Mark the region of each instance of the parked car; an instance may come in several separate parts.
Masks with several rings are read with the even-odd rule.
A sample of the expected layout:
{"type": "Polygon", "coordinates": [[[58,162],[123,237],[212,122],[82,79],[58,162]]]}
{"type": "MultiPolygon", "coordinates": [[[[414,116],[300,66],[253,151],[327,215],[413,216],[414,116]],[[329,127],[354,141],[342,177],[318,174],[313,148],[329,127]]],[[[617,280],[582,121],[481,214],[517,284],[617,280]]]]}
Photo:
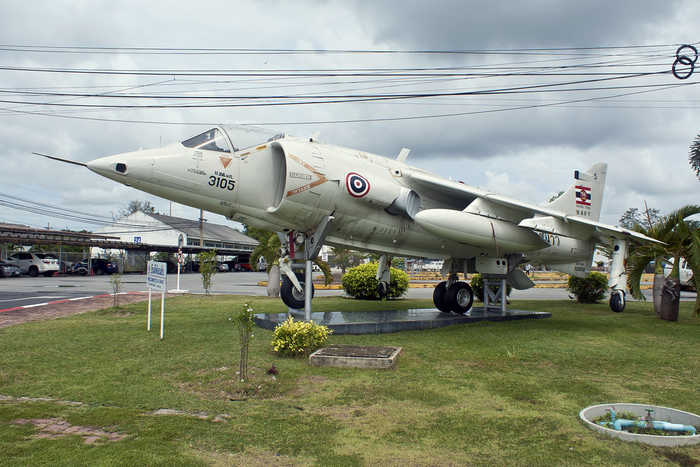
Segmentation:
{"type": "Polygon", "coordinates": [[[71,269],[73,263],[69,261],[60,261],[59,264],[59,272],[64,274],[68,274],[71,273],[71,269]]]}
{"type": "Polygon", "coordinates": [[[8,263],[4,261],[0,261],[0,277],[9,277],[20,276],[21,273],[19,267],[8,263]]]}
{"type": "Polygon", "coordinates": [[[229,272],[230,269],[228,264],[224,262],[219,262],[221,263],[217,263],[217,270],[220,272],[229,272]]]}
{"type": "Polygon", "coordinates": [[[249,263],[236,263],[234,266],[233,270],[239,272],[252,272],[252,269],[249,263]]]}
{"type": "Polygon", "coordinates": [[[199,262],[194,260],[189,260],[191,261],[186,262],[184,266],[184,272],[190,272],[195,273],[199,272],[199,262]]]}
{"type": "Polygon", "coordinates": [[[87,275],[88,271],[87,262],[83,261],[78,261],[73,263],[72,263],[69,270],[69,273],[72,274],[87,275]]]}
{"type": "Polygon", "coordinates": [[[37,254],[25,252],[18,252],[7,258],[6,262],[10,264],[18,267],[23,274],[28,274],[35,278],[38,274],[42,274],[48,277],[53,275],[58,271],[59,267],[57,259],[45,254],[37,254]]]}
{"type": "MultiPolygon", "coordinates": [[[[118,273],[118,268],[117,264],[106,259],[100,258],[94,258],[90,260],[90,262],[93,274],[98,275],[118,273]]],[[[79,262],[74,263],[71,268],[71,273],[75,274],[86,275],[88,274],[88,260],[84,259],[79,262]]]]}

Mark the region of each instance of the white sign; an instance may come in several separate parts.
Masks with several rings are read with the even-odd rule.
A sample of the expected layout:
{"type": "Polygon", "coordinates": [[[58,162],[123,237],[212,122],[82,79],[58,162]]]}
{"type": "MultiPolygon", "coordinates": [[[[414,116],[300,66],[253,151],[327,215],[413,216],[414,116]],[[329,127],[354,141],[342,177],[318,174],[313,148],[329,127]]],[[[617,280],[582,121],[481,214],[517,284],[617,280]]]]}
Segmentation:
{"type": "Polygon", "coordinates": [[[165,291],[167,286],[167,264],[164,262],[149,261],[147,268],[147,277],[146,275],[147,286],[150,290],[165,291]]]}
{"type": "Polygon", "coordinates": [[[147,324],[147,330],[150,331],[151,325],[151,305],[152,291],[156,290],[161,292],[161,309],[160,332],[160,339],[162,340],[164,336],[164,316],[165,294],[167,283],[167,264],[164,262],[149,261],[147,264],[147,285],[149,292],[147,324]]]}

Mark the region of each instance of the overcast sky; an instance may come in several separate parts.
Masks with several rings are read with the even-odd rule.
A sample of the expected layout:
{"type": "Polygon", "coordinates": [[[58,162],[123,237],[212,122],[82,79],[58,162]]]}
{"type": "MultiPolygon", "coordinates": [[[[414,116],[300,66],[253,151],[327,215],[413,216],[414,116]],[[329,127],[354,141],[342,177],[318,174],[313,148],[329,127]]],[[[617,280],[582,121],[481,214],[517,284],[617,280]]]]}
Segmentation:
{"type": "MultiPolygon", "coordinates": [[[[161,213],[170,213],[170,202],[133,190],[78,167],[61,165],[32,156],[33,151],[84,161],[107,155],[179,141],[208,128],[194,123],[256,123],[301,136],[319,132],[322,141],[395,157],[403,146],[412,149],[408,162],[443,176],[535,203],[542,203],[569,184],[573,169],[586,169],[598,161],[610,164],[601,220],[615,224],[626,208],[648,205],[664,213],[688,203],[700,203],[700,184],[688,165],[688,147],[700,130],[700,70],[682,82],[666,72],[643,77],[630,74],[670,71],[678,44],[699,42],[700,3],[693,1],[577,2],[535,1],[525,2],[425,1],[167,2],[167,8],[156,8],[154,2],[94,1],[9,2],[0,3],[0,101],[0,201],[15,197],[107,217],[125,207],[129,200],[150,200],[161,213]],[[37,105],[41,103],[116,105],[243,103],[238,99],[218,101],[195,99],[202,96],[445,93],[501,90],[519,87],[519,92],[363,102],[280,106],[168,109],[119,109],[37,105]],[[337,77],[261,76],[180,76],[173,71],[230,71],[246,69],[271,72],[340,69],[370,76],[337,77]],[[195,48],[318,50],[475,51],[479,53],[358,53],[252,54],[180,53],[195,48]],[[8,67],[125,71],[171,70],[173,75],[106,75],[7,70],[8,67]],[[193,97],[179,101],[20,94],[25,91],[86,94],[122,93],[193,97]],[[169,48],[178,53],[146,54],[129,48],[169,48]],[[443,74],[447,67],[461,76],[404,76],[409,73],[443,74]],[[399,70],[403,76],[371,76],[378,69],[399,70]],[[71,47],[68,54],[44,47],[71,47]],[[118,122],[113,120],[164,122],[169,124],[118,122]],[[404,119],[458,113],[447,117],[404,119]],[[351,123],[305,123],[363,120],[351,123]],[[564,86],[569,81],[590,81],[564,86]]],[[[97,229],[99,225],[0,207],[0,221],[56,228],[97,229]]],[[[196,210],[174,204],[173,215],[196,218],[196,210]]],[[[224,217],[208,214],[209,221],[225,223],[224,217]]]]}

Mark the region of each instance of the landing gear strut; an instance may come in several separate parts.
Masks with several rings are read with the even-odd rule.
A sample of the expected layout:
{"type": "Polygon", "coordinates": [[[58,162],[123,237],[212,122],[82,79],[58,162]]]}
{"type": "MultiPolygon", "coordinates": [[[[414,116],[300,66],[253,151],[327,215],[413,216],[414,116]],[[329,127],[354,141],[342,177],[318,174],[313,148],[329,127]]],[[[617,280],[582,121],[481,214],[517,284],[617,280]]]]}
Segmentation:
{"type": "Polygon", "coordinates": [[[312,261],[318,255],[331,223],[335,218],[331,215],[327,215],[322,220],[316,230],[308,233],[291,231],[285,232],[278,232],[281,244],[280,272],[282,276],[282,282],[280,290],[280,294],[283,301],[289,308],[298,310],[303,308],[306,322],[311,320],[311,303],[314,293],[312,278],[312,261]],[[301,265],[298,260],[303,260],[303,273],[298,271],[301,265]]]}
{"type": "Polygon", "coordinates": [[[378,281],[377,290],[380,299],[384,299],[388,296],[390,279],[390,270],[391,258],[384,254],[380,256],[377,270],[376,279],[378,281]]]}

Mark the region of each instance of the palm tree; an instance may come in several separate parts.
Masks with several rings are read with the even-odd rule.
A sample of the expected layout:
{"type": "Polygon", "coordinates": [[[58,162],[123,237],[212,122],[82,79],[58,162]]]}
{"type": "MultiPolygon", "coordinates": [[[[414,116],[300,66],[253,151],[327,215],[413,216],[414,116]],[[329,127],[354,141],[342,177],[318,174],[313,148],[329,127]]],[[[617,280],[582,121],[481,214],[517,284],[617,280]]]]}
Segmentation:
{"type": "Polygon", "coordinates": [[[689,154],[689,163],[696,174],[700,179],[700,134],[696,136],[696,137],[690,147],[689,154]]]}
{"type": "MultiPolygon", "coordinates": [[[[700,283],[700,234],[694,224],[686,221],[685,219],[700,212],[700,205],[687,205],[663,217],[649,228],[636,225],[636,230],[650,237],[664,242],[664,244],[647,244],[634,248],[629,257],[627,266],[630,288],[633,296],[638,299],[643,299],[640,286],[641,278],[644,269],[651,261],[655,261],[654,298],[655,311],[664,319],[676,320],[678,311],[676,307],[675,313],[665,313],[661,304],[661,284],[663,280],[663,260],[673,257],[673,268],[669,277],[679,284],[679,267],[681,256],[687,260],[692,270],[696,286],[700,283]]],[[[700,296],[697,297],[695,307],[695,314],[700,315],[700,296]]]]}
{"type": "Polygon", "coordinates": [[[251,254],[250,261],[251,264],[257,264],[260,257],[264,258],[267,265],[268,279],[268,286],[267,288],[268,296],[278,297],[280,290],[279,251],[281,245],[278,237],[275,233],[260,229],[249,227],[246,234],[256,239],[259,243],[251,254]]]}

